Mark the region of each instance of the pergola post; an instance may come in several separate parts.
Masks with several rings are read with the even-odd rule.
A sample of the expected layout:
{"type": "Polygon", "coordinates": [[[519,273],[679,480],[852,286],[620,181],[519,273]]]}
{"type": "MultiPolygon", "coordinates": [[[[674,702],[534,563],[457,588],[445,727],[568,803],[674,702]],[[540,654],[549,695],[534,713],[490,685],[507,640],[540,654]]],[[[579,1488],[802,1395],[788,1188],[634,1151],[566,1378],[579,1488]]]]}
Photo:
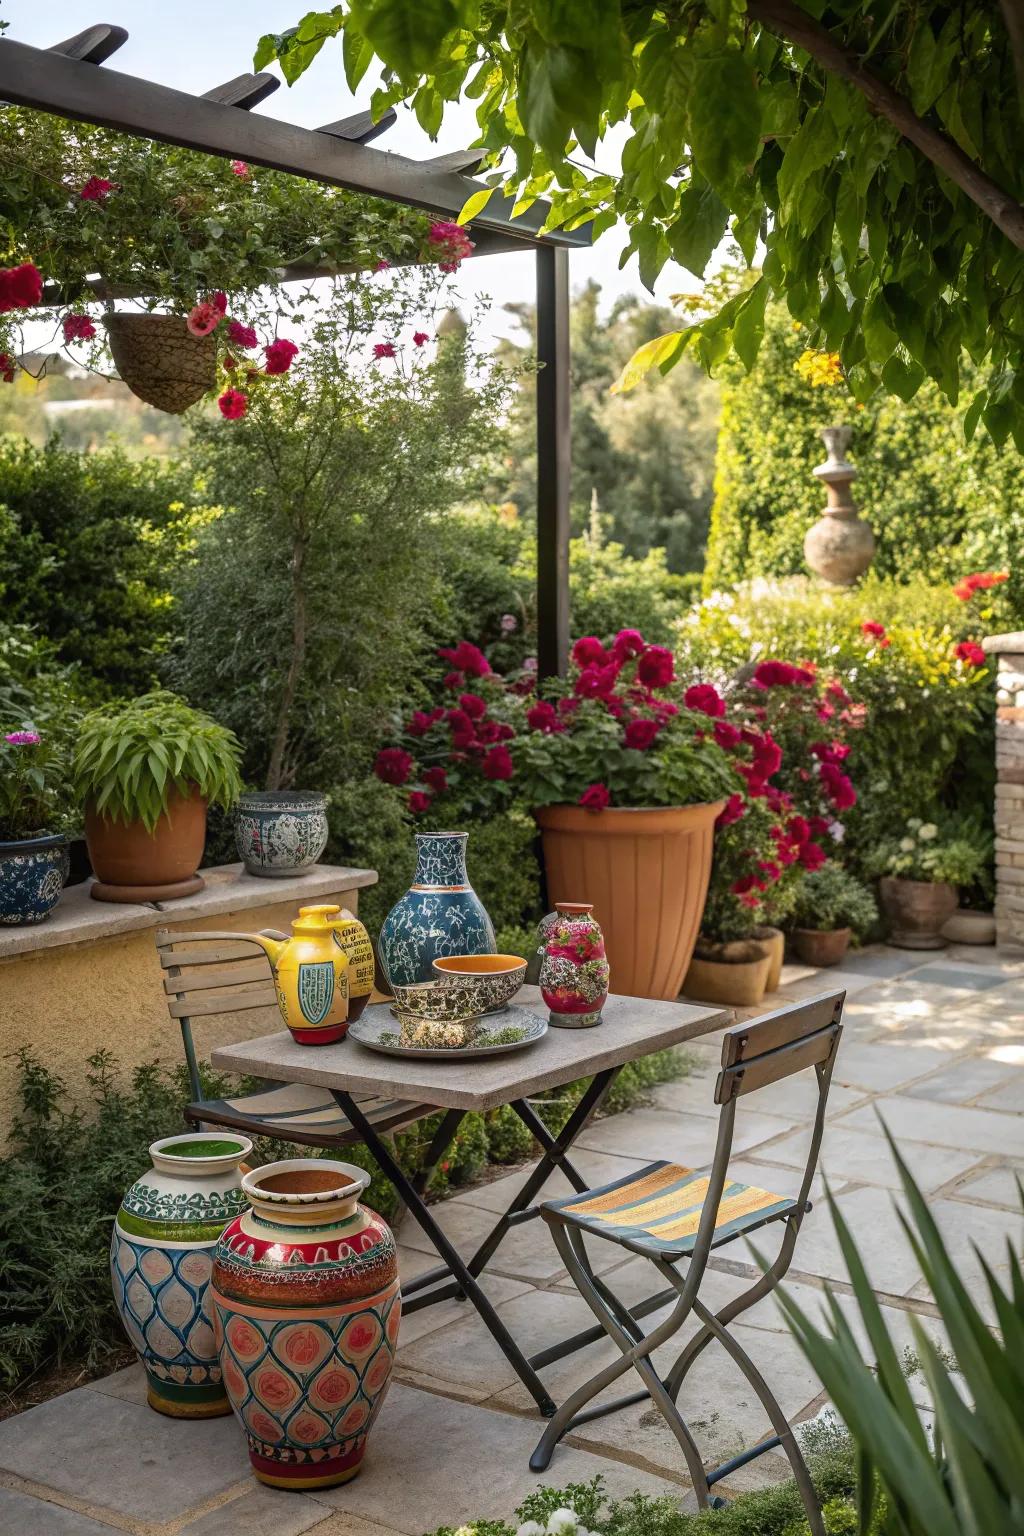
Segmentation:
{"type": "Polygon", "coordinates": [[[570,487],[571,468],[570,407],[569,265],[567,249],[544,245],[536,250],[536,348],[539,367],[536,386],[537,422],[537,580],[538,677],[565,676],[568,660],[570,608],[569,591],[570,487]]]}

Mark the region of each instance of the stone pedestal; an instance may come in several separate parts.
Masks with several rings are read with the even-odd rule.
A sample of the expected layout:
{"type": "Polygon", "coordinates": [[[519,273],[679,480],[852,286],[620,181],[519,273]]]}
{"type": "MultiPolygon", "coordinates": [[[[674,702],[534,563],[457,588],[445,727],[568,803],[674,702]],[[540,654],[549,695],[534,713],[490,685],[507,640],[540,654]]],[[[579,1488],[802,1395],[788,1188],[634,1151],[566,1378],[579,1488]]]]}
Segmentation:
{"type": "Polygon", "coordinates": [[[983,643],[997,670],[997,689],[995,822],[997,943],[1003,948],[1024,952],[1024,631],[990,636],[983,643]]]}
{"type": "Polygon", "coordinates": [[[839,587],[853,586],[870,564],[874,551],[874,538],[870,526],[860,517],[851,492],[851,485],[857,474],[856,467],[846,458],[853,430],[848,426],[834,426],[822,430],[821,434],[829,453],[824,463],[814,468],[813,472],[826,487],[827,505],[821,519],[811,527],[804,540],[805,560],[811,571],[829,585],[839,587]]]}

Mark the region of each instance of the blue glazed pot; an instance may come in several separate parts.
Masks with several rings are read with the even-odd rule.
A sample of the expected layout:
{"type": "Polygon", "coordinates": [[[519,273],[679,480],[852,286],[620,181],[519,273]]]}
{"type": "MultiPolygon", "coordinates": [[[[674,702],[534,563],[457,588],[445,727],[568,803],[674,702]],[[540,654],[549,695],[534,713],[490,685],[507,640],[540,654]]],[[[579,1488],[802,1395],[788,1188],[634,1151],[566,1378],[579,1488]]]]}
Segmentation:
{"type": "Polygon", "coordinates": [[[48,835],[25,840],[0,843],[0,925],[22,925],[40,922],[45,919],[61,897],[69,866],[68,840],[62,835],[48,835]]]}
{"type": "Polygon", "coordinates": [[[405,985],[436,979],[431,964],[436,957],[496,953],[495,935],[489,916],[469,883],[465,858],[468,833],[417,834],[417,864],[412,887],[389,912],[382,926],[378,942],[378,958],[390,985],[405,985]]]}
{"type": "Polygon", "coordinates": [[[323,851],[328,838],[327,801],[324,794],[286,791],[244,792],[239,799],[235,815],[235,838],[237,850],[249,874],[269,878],[282,878],[315,865],[323,851]]]}

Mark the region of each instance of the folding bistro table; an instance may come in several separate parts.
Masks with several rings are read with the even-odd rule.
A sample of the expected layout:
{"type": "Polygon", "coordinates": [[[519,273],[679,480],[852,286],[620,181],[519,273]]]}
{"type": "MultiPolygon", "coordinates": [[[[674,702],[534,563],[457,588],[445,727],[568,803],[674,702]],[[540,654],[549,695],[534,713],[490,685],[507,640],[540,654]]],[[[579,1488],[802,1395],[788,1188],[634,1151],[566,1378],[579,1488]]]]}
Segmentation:
{"type": "MultiPolygon", "coordinates": [[[[539,1214],[538,1196],[557,1167],[578,1192],[589,1187],[569,1158],[574,1142],[623,1066],[648,1054],[716,1031],[731,1021],[723,1010],[623,996],[610,996],[605,1006],[602,1025],[588,1029],[552,1029],[535,1045],[490,1057],[442,1060],[405,1058],[377,1053],[349,1039],[317,1048],[296,1045],[289,1033],[282,1032],[213,1050],[212,1065],[219,1070],[262,1077],[278,1082],[320,1085],[335,1099],[437,1252],[443,1263],[402,1286],[403,1309],[409,1313],[456,1295],[469,1299],[546,1418],[557,1410],[536,1370],[601,1335],[592,1329],[527,1359],[480,1286],[479,1279],[510,1228],[539,1214]],[[543,1148],[540,1161],[472,1257],[463,1257],[447,1237],[424,1198],[425,1185],[467,1112],[483,1112],[509,1104],[543,1148]],[[362,1113],[358,1097],[369,1093],[435,1107],[444,1113],[420,1175],[411,1180],[397,1163],[393,1148],[362,1113]],[[593,1079],[560,1133],[553,1135],[527,1100],[533,1095],[588,1077],[593,1079]]],[[[536,987],[526,987],[515,1001],[541,1015],[547,1012],[536,987]]]]}

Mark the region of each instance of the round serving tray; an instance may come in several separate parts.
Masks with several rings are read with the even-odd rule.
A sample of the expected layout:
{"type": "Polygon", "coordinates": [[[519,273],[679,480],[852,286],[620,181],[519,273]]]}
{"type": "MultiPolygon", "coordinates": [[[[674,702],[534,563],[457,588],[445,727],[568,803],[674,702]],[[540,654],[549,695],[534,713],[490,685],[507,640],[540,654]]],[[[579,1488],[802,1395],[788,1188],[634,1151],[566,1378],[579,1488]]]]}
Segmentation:
{"type": "Polygon", "coordinates": [[[485,1057],[525,1048],[543,1037],[548,1029],[548,1020],[529,1010],[512,1004],[502,1011],[500,1027],[486,1031],[470,1045],[453,1047],[430,1047],[408,1046],[401,1043],[399,1033],[388,1018],[374,1020],[366,1015],[350,1025],[346,1036],[370,1049],[386,1054],[408,1058],[444,1060],[460,1060],[485,1057]],[[523,1031],[519,1039],[508,1039],[508,1032],[523,1031]]]}

